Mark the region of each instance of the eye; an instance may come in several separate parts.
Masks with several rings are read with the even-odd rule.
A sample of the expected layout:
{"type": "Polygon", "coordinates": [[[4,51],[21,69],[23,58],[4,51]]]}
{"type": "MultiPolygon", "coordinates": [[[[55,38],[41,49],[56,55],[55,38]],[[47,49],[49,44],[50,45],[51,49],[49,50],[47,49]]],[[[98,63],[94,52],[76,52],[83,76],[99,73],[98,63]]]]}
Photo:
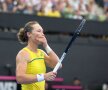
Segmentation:
{"type": "Polygon", "coordinates": [[[43,32],[43,30],[42,29],[38,29],[37,32],[43,32]]]}
{"type": "Polygon", "coordinates": [[[37,30],[37,32],[41,32],[41,30],[37,30]]]}

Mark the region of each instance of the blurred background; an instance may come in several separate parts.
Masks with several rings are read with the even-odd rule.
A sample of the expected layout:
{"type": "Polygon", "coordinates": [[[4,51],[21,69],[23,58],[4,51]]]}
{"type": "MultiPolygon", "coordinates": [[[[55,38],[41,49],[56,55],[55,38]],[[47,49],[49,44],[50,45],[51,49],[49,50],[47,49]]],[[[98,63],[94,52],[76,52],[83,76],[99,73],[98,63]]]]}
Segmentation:
{"type": "MultiPolygon", "coordinates": [[[[59,69],[57,77],[54,81],[50,82],[46,82],[46,90],[108,90],[108,70],[107,72],[108,66],[108,0],[0,0],[0,90],[20,90],[20,85],[16,83],[15,76],[15,66],[16,68],[15,61],[16,55],[21,48],[25,47],[18,42],[16,35],[19,29],[20,28],[24,26],[28,21],[35,20],[39,22],[42,26],[45,32],[49,44],[53,50],[57,53],[60,58],[67,45],[73,35],[73,33],[76,29],[84,17],[87,21],[83,29],[76,40],[75,41],[69,51],[69,52],[63,62],[63,67],[60,71],[59,69]]],[[[47,67],[47,71],[51,71],[52,69],[47,67]]]]}

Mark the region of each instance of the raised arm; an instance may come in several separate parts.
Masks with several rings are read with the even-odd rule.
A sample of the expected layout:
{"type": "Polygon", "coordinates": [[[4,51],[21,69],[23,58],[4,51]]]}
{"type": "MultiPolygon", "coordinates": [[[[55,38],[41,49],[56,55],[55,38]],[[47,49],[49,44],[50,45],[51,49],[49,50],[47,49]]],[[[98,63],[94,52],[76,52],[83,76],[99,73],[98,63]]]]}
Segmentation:
{"type": "MultiPolygon", "coordinates": [[[[59,59],[59,58],[55,52],[51,49],[47,42],[47,40],[44,34],[42,34],[42,36],[41,34],[39,38],[38,36],[38,41],[42,44],[45,49],[47,53],[46,55],[45,53],[45,60],[49,67],[50,66],[52,68],[54,68],[57,63],[58,63],[59,59]]],[[[62,65],[61,64],[61,66],[62,66],[62,65]]]]}
{"type": "Polygon", "coordinates": [[[47,53],[46,55],[45,53],[45,60],[49,67],[50,66],[52,68],[54,68],[57,63],[58,63],[59,59],[59,58],[56,54],[50,47],[47,43],[47,47],[46,45],[45,49],[47,53]]]}

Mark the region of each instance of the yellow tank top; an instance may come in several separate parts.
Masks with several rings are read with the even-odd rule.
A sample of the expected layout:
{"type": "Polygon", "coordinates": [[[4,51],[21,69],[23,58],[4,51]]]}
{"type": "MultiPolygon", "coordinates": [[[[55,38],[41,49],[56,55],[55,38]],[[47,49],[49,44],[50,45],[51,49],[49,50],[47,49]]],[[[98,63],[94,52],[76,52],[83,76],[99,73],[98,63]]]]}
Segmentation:
{"type": "MultiPolygon", "coordinates": [[[[44,60],[44,52],[40,49],[37,50],[37,53],[35,53],[31,51],[27,48],[26,47],[22,49],[26,50],[30,55],[30,63],[29,61],[27,65],[27,69],[26,73],[29,74],[35,74],[33,75],[44,73],[46,72],[46,68],[44,60]]],[[[42,82],[38,82],[30,84],[23,84],[21,85],[22,87],[21,86],[22,90],[45,90],[45,81],[40,81],[42,82]]]]}

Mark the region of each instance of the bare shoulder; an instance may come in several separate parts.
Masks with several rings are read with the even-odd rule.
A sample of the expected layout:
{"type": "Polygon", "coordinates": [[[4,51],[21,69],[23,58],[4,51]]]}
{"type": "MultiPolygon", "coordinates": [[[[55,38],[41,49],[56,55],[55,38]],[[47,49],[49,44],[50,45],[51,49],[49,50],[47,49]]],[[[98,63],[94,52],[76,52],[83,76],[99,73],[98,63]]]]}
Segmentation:
{"type": "Polygon", "coordinates": [[[23,49],[19,51],[16,57],[16,61],[20,61],[27,60],[28,62],[29,57],[29,53],[23,49]]]}

